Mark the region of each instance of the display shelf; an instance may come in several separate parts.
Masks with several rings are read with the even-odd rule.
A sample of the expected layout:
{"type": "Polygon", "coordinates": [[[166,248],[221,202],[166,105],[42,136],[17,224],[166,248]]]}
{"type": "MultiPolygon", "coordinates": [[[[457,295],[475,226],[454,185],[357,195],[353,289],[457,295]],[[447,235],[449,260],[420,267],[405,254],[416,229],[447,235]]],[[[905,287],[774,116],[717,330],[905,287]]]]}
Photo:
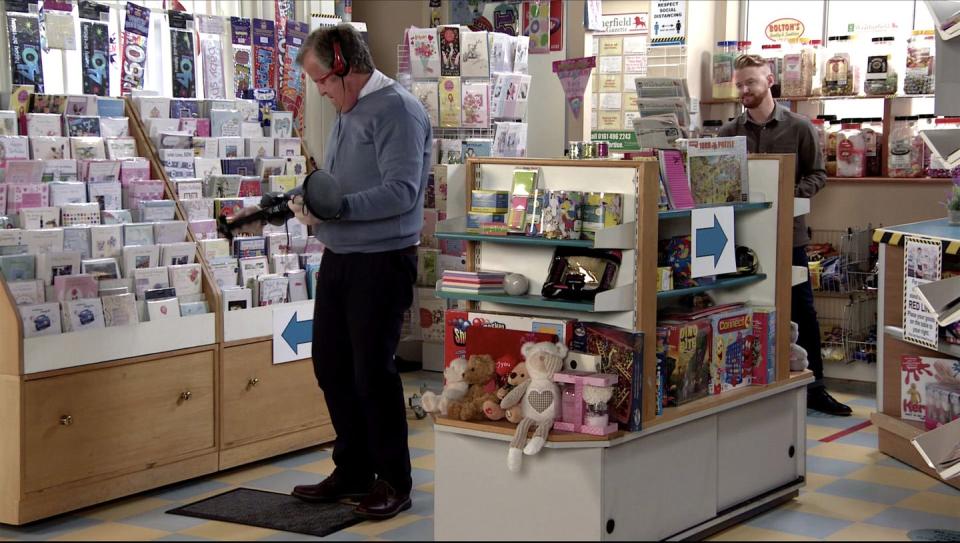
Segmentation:
{"type": "Polygon", "coordinates": [[[924,177],[918,178],[896,177],[863,177],[855,178],[849,177],[827,177],[827,183],[858,183],[905,184],[951,184],[953,179],[947,178],[930,178],[924,177]]]}
{"type": "MultiPolygon", "coordinates": [[[[505,436],[498,439],[509,441],[515,433],[517,425],[506,421],[463,421],[437,415],[434,419],[435,425],[475,432],[481,435],[486,434],[490,437],[505,436]]],[[[589,443],[599,445],[609,445],[611,441],[624,436],[627,432],[617,431],[605,436],[599,436],[577,433],[552,430],[547,441],[551,443],[589,443]]]]}
{"type": "MultiPolygon", "coordinates": [[[[940,341],[939,346],[936,350],[942,354],[960,359],[960,345],[952,344],[940,341]]],[[[884,327],[884,333],[888,336],[904,342],[902,327],[888,325],[884,327]]]]}
{"type": "Polygon", "coordinates": [[[436,295],[442,298],[456,300],[466,300],[476,302],[487,302],[511,305],[546,308],[589,313],[627,311],[633,309],[634,291],[634,284],[630,284],[599,293],[593,302],[586,301],[582,302],[549,299],[536,295],[513,296],[505,294],[473,294],[457,292],[448,292],[437,289],[436,295]]]}
{"type": "MultiPolygon", "coordinates": [[[[887,100],[902,99],[925,98],[934,98],[935,94],[901,95],[880,95],[876,96],[862,95],[836,96],[815,96],[793,97],[782,97],[774,98],[775,101],[780,102],[832,101],[837,100],[863,100],[878,99],[887,100]]],[[[701,100],[700,103],[704,105],[733,104],[740,104],[739,98],[724,98],[722,99],[711,99],[701,100]]]]}
{"type": "Polygon", "coordinates": [[[114,327],[66,333],[50,336],[24,338],[24,375],[170,351],[216,343],[215,315],[212,313],[151,322],[144,322],[122,327],[114,327]]]}
{"type": "Polygon", "coordinates": [[[587,248],[606,249],[632,249],[634,243],[636,228],[636,222],[631,222],[597,231],[596,240],[549,239],[545,238],[520,235],[508,235],[504,236],[490,235],[467,231],[465,218],[460,217],[441,221],[437,227],[436,238],[442,239],[538,246],[587,248]]]}
{"type": "Polygon", "coordinates": [[[760,399],[787,388],[793,388],[813,382],[813,373],[807,369],[799,372],[789,372],[787,378],[767,385],[749,386],[725,392],[718,395],[712,395],[675,407],[665,407],[662,414],[657,417],[648,427],[664,425],[691,418],[701,414],[711,413],[723,408],[728,408],[748,402],[754,399],[760,399]]]}
{"type": "Polygon", "coordinates": [[[272,339],[273,333],[273,313],[275,309],[300,308],[309,308],[312,315],[313,299],[282,304],[256,307],[237,311],[227,311],[223,313],[223,341],[228,342],[267,337],[272,339]]]}
{"type": "Polygon", "coordinates": [[[721,204],[697,206],[692,209],[668,210],[658,212],[658,217],[662,220],[667,219],[690,218],[694,209],[707,209],[717,207],[733,207],[735,213],[754,211],[772,208],[772,202],[743,202],[745,203],[721,204]]]}
{"type": "Polygon", "coordinates": [[[719,278],[714,283],[693,287],[657,292],[657,300],[666,300],[713,290],[728,289],[741,287],[753,284],[767,279],[767,274],[762,273],[741,277],[719,278]]]}

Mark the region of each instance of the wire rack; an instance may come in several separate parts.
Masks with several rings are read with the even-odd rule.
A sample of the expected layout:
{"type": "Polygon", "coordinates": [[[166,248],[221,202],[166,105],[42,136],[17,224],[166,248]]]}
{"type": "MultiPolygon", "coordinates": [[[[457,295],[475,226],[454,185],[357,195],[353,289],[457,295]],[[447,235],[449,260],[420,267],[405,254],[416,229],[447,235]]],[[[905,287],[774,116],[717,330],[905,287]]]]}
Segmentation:
{"type": "Polygon", "coordinates": [[[810,230],[811,241],[807,251],[811,253],[810,279],[821,329],[822,354],[825,362],[848,363],[859,361],[870,363],[876,363],[877,268],[875,252],[872,240],[872,228],[869,224],[866,228],[849,228],[845,230],[810,230]]]}
{"type": "Polygon", "coordinates": [[[866,293],[875,294],[877,287],[877,276],[876,259],[872,239],[872,226],[865,228],[849,228],[845,230],[810,230],[811,242],[808,246],[808,253],[812,252],[809,277],[815,293],[843,295],[854,293],[866,293]]]}

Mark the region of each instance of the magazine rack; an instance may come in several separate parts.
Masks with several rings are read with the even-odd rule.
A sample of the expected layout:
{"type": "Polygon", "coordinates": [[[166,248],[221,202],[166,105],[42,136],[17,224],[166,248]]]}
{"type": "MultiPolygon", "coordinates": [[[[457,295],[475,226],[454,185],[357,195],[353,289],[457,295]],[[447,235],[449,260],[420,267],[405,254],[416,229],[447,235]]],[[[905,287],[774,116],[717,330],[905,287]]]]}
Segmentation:
{"type": "MultiPolygon", "coordinates": [[[[467,161],[467,210],[471,188],[510,190],[514,167],[541,167],[541,188],[624,193],[624,226],[599,233],[600,244],[623,248],[623,261],[615,288],[626,297],[607,307],[598,303],[556,308],[536,297],[464,297],[480,309],[598,321],[645,332],[642,386],[642,431],[601,437],[553,432],[544,450],[536,457],[525,457],[519,475],[506,470],[507,448],[515,427],[505,422],[467,422],[436,418],[435,538],[440,539],[651,539],[692,537],[714,531],[734,518],[768,508],[797,495],[805,474],[805,385],[812,380],[810,372],[789,373],[788,338],[782,325],[776,336],[776,382],[741,389],[656,412],[655,314],[662,301],[706,288],[657,292],[655,277],[658,239],[689,232],[689,211],[657,212],[659,164],[651,159],[635,161],[586,161],[484,158],[467,161]],[[508,534],[489,518],[508,518],[522,508],[528,521],[514,525],[508,534]],[[542,500],[542,496],[564,496],[559,500],[542,500]]],[[[750,158],[750,202],[735,206],[736,243],[756,250],[762,274],[708,287],[718,303],[741,301],[776,307],[777,315],[789,315],[794,271],[791,267],[794,157],[785,155],[757,155],[750,158]]],[[[467,240],[470,269],[495,269],[519,272],[530,278],[532,293],[540,290],[553,248],[570,242],[477,235],[462,230],[462,223],[453,218],[438,225],[438,237],[467,240]]]]}
{"type": "MultiPolygon", "coordinates": [[[[218,401],[219,469],[227,469],[235,466],[330,441],[335,437],[321,392],[316,383],[311,360],[305,359],[277,365],[273,364],[273,310],[313,304],[312,300],[230,312],[224,311],[218,287],[213,283],[213,290],[217,291],[217,304],[212,308],[218,319],[216,336],[219,344],[218,401]]],[[[162,167],[157,150],[151,141],[146,139],[154,166],[166,183],[172,198],[180,202],[173,184],[162,167]]],[[[128,97],[128,110],[133,123],[145,134],[138,110],[128,97]]],[[[313,161],[301,138],[301,150],[310,165],[313,161]]],[[[207,259],[201,254],[205,273],[211,274],[207,259]]]]}
{"type": "MultiPolygon", "coordinates": [[[[218,456],[216,385],[218,373],[217,314],[210,313],[176,319],[23,339],[21,318],[5,281],[0,277],[0,424],[5,430],[0,452],[0,523],[20,524],[140,491],[216,471],[218,456]]],[[[130,134],[137,141],[138,155],[150,158],[142,133],[131,118],[130,134]]],[[[202,287],[211,305],[217,305],[217,294],[207,273],[203,274],[202,287]]]]}
{"type": "MultiPolygon", "coordinates": [[[[901,362],[903,356],[917,356],[960,359],[960,346],[947,343],[941,338],[938,349],[933,350],[903,340],[904,254],[904,237],[909,236],[941,241],[945,260],[957,261],[960,250],[960,227],[947,225],[946,218],[878,229],[874,232],[874,241],[879,242],[879,296],[877,318],[878,335],[877,412],[872,414],[871,421],[878,426],[879,450],[939,480],[938,475],[925,462],[910,441],[926,431],[922,422],[902,419],[901,362]]],[[[960,489],[960,480],[952,479],[943,482],[960,489]]]]}

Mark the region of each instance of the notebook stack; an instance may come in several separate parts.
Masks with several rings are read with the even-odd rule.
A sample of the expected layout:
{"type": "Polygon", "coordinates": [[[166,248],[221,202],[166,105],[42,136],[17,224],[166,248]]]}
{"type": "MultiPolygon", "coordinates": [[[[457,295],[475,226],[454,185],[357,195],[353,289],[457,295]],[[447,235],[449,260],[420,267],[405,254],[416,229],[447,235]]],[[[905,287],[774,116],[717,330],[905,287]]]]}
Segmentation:
{"type": "Polygon", "coordinates": [[[444,270],[441,281],[441,290],[447,292],[456,292],[474,294],[504,294],[503,281],[506,273],[501,272],[476,272],[444,270]]]}

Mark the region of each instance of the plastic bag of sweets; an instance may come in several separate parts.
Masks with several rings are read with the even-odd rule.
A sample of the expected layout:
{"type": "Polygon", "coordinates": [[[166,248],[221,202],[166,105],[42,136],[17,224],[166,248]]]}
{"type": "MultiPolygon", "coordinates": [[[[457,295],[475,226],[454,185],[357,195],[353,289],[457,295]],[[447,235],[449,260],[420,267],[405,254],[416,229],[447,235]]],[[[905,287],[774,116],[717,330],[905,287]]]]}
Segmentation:
{"type": "Polygon", "coordinates": [[[736,41],[720,41],[715,48],[712,59],[712,95],[714,99],[720,99],[737,98],[737,91],[734,82],[734,64],[738,54],[736,41]]]}
{"type": "Polygon", "coordinates": [[[933,30],[914,30],[911,37],[907,41],[907,51],[904,84],[904,93],[909,95],[920,94],[933,94],[935,90],[934,61],[935,43],[933,30]]]}
{"type": "Polygon", "coordinates": [[[782,97],[804,97],[813,95],[813,82],[816,70],[816,60],[814,48],[810,46],[808,41],[804,41],[802,46],[797,47],[797,40],[791,40],[791,49],[783,54],[782,77],[782,97]]]}
{"type": "Polygon", "coordinates": [[[907,178],[922,176],[922,148],[919,153],[914,150],[916,137],[915,128],[916,118],[908,116],[895,116],[889,139],[887,156],[888,172],[889,177],[900,177],[907,178]]]}
{"type": "Polygon", "coordinates": [[[818,147],[823,161],[825,164],[827,160],[826,151],[826,144],[827,138],[826,131],[825,120],[819,117],[815,119],[812,119],[811,122],[817,134],[818,147]]]}
{"type": "Polygon", "coordinates": [[[896,94],[899,80],[897,72],[894,68],[893,61],[894,37],[875,37],[869,50],[864,78],[863,90],[866,95],[891,95],[896,94]]]}
{"type": "Polygon", "coordinates": [[[828,38],[829,43],[828,56],[823,65],[822,84],[822,94],[828,96],[846,96],[855,94],[855,75],[850,53],[846,50],[849,46],[849,36],[832,36],[828,38]]]}
{"type": "Polygon", "coordinates": [[[845,119],[842,124],[842,128],[837,135],[837,177],[854,178],[864,177],[866,169],[866,143],[859,123],[851,119],[845,119]]]}
{"type": "Polygon", "coordinates": [[[833,115],[821,115],[816,118],[824,120],[825,137],[821,144],[823,146],[825,159],[825,170],[829,176],[836,176],[836,136],[840,129],[841,124],[837,122],[837,117],[833,115]]]}
{"type": "Polygon", "coordinates": [[[882,125],[882,118],[864,118],[860,119],[866,147],[866,170],[865,175],[868,177],[879,177],[882,173],[881,155],[882,125]]]}

